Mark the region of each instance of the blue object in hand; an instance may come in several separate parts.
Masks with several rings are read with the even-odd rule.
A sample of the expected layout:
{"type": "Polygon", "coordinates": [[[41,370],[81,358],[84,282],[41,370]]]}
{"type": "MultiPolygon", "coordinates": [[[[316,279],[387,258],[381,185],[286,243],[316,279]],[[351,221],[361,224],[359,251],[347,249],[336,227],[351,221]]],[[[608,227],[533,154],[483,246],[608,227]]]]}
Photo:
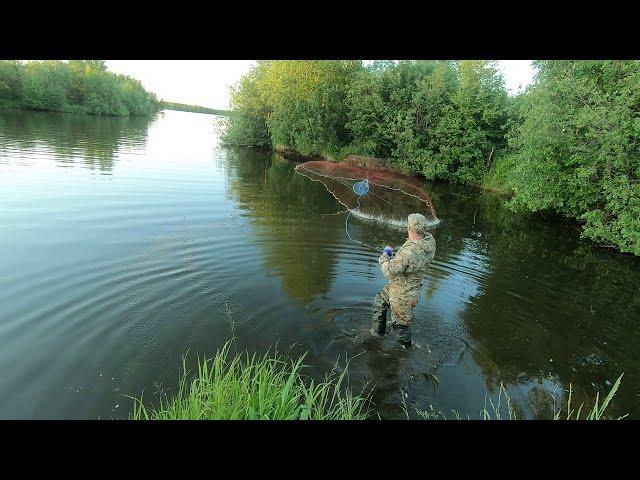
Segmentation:
{"type": "Polygon", "coordinates": [[[390,257],[393,255],[393,251],[392,247],[388,246],[386,246],[383,251],[383,254],[389,257],[390,257]]]}

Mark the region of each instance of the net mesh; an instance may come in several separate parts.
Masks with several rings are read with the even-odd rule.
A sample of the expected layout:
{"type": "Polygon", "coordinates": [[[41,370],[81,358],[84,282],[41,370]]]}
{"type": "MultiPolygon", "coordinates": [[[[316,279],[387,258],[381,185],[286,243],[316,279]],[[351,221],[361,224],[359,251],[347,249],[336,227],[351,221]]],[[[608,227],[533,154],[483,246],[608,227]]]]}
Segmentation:
{"type": "Polygon", "coordinates": [[[433,226],[439,222],[435,209],[429,196],[424,188],[424,182],[415,177],[390,170],[378,163],[368,164],[350,158],[337,164],[327,161],[309,161],[296,166],[296,172],[305,176],[312,180],[321,182],[332,195],[353,215],[406,228],[408,215],[412,213],[422,213],[433,226]]]}

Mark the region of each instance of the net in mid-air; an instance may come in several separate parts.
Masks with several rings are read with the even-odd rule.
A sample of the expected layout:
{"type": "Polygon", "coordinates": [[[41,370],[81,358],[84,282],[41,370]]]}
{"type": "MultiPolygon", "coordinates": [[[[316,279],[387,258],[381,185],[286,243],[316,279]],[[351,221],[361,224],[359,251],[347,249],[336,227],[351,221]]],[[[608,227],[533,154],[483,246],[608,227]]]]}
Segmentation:
{"type": "Polygon", "coordinates": [[[296,172],[305,176],[312,180],[321,182],[331,194],[355,216],[382,222],[400,227],[407,227],[407,216],[412,213],[421,213],[435,226],[439,221],[435,209],[429,196],[425,190],[423,181],[416,177],[408,175],[387,168],[379,161],[364,161],[359,157],[350,157],[339,163],[327,161],[309,161],[296,166],[296,172]]]}

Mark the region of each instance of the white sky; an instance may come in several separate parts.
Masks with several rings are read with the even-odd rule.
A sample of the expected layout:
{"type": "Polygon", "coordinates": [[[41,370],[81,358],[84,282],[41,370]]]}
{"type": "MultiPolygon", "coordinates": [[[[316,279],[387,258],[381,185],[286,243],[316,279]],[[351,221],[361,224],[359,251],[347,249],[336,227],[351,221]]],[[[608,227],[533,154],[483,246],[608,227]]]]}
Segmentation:
{"type": "Polygon", "coordinates": [[[514,94],[524,89],[533,80],[534,70],[530,60],[502,60],[498,62],[499,67],[502,71],[504,77],[507,90],[510,94],[514,94]]]}
{"type": "MultiPolygon", "coordinates": [[[[107,60],[107,66],[110,71],[129,75],[141,81],[145,88],[155,93],[160,99],[182,103],[191,104],[220,109],[228,109],[229,95],[229,86],[234,84],[256,62],[249,60],[107,60]]],[[[530,60],[505,60],[498,63],[503,72],[507,89],[511,94],[515,93],[532,81],[533,71],[530,60]]]]}
{"type": "Polygon", "coordinates": [[[247,72],[254,61],[240,60],[227,60],[221,61],[199,60],[106,60],[108,69],[114,72],[129,75],[141,81],[145,88],[155,93],[159,99],[181,103],[197,105],[217,109],[228,109],[229,95],[229,87],[239,80],[242,75],[247,72]]]}

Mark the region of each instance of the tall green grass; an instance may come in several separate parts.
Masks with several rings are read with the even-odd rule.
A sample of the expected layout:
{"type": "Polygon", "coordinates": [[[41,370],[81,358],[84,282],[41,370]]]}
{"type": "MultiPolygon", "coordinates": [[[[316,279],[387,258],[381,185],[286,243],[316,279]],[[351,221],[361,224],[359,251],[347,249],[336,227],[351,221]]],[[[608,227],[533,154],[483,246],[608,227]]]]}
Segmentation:
{"type": "MultiPolygon", "coordinates": [[[[355,394],[346,384],[348,365],[338,375],[337,366],[319,383],[303,375],[305,354],[294,360],[288,360],[273,349],[261,356],[245,353],[229,358],[233,339],[225,344],[212,359],[198,359],[198,371],[191,375],[186,366],[186,358],[183,358],[183,370],[176,395],[170,398],[164,395],[156,408],[145,406],[142,397],[135,399],[131,418],[137,420],[221,420],[244,419],[287,420],[364,420],[371,413],[367,407],[371,403],[370,393],[355,394]]],[[[602,401],[598,391],[594,404],[586,409],[584,402],[577,406],[573,404],[573,386],[569,385],[566,407],[561,401],[555,390],[550,393],[553,400],[553,420],[598,420],[611,418],[606,412],[621,383],[622,373],[602,401]]],[[[479,413],[482,420],[518,420],[518,416],[505,387],[502,383],[495,400],[485,394],[484,406],[479,413]]],[[[428,410],[414,409],[419,417],[426,420],[464,419],[458,411],[452,409],[450,417],[430,406],[428,410]]],[[[409,413],[403,396],[403,407],[408,420],[409,413]]],[[[623,414],[618,420],[629,416],[623,414]]]]}
{"type": "Polygon", "coordinates": [[[347,368],[338,375],[336,366],[320,383],[302,375],[305,354],[294,360],[287,360],[275,350],[269,351],[262,356],[250,355],[246,352],[230,359],[230,350],[233,340],[229,340],[212,359],[198,359],[198,370],[192,377],[187,370],[185,358],[183,361],[183,370],[177,394],[171,398],[161,398],[159,406],[153,408],[145,406],[142,399],[134,398],[133,419],[146,419],[169,420],[173,419],[216,420],[244,419],[289,420],[351,420],[366,419],[368,412],[369,395],[355,394],[345,385],[347,368]]]}
{"type": "MultiPolygon", "coordinates": [[[[584,419],[589,420],[595,420],[608,419],[608,415],[605,415],[606,410],[617,391],[619,387],[624,374],[621,374],[616,381],[604,399],[600,403],[600,394],[597,392],[594,404],[590,410],[586,411],[584,419]]],[[[554,420],[564,419],[567,420],[579,420],[584,406],[584,401],[577,409],[572,404],[572,387],[570,383],[566,411],[562,407],[556,412],[555,399],[554,394],[554,420]]],[[[618,420],[625,418],[628,414],[618,417],[618,420]]]]}

